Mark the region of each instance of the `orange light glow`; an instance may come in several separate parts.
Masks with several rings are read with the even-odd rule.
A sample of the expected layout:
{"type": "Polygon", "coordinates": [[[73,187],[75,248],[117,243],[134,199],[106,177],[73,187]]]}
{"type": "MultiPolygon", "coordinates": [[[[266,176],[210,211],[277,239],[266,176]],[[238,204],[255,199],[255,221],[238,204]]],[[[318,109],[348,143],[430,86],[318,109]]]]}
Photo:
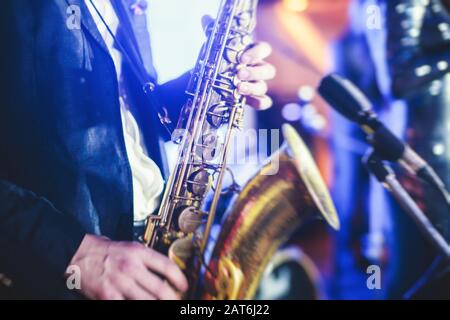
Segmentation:
{"type": "Polygon", "coordinates": [[[309,0],[283,0],[283,4],[285,7],[287,9],[291,11],[298,12],[303,12],[308,9],[309,4],[309,0]]]}

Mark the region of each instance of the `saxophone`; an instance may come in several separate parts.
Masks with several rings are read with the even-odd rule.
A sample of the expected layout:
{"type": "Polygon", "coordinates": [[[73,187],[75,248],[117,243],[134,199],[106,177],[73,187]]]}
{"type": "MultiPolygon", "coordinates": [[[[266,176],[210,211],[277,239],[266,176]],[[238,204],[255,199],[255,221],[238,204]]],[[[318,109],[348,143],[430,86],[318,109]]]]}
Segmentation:
{"type": "Polygon", "coordinates": [[[285,126],[283,130],[287,142],[275,156],[279,158],[279,174],[270,176],[264,173],[272,169],[270,162],[246,185],[236,198],[226,216],[217,241],[213,241],[210,236],[219,202],[224,192],[223,187],[224,177],[228,171],[227,162],[231,142],[237,130],[242,128],[245,99],[237,89],[241,55],[252,42],[251,36],[256,24],[257,0],[222,0],[217,18],[207,27],[207,40],[201,51],[186,92],[190,97],[182,110],[177,129],[172,136],[172,141],[179,145],[177,162],[168,180],[158,213],[149,217],[143,239],[146,245],[168,255],[186,274],[191,288],[184,298],[191,299],[248,299],[253,297],[265,268],[269,262],[270,258],[306,217],[313,217],[319,212],[334,228],[339,225],[333,206],[323,182],[305,146],[292,127],[285,126]]]}

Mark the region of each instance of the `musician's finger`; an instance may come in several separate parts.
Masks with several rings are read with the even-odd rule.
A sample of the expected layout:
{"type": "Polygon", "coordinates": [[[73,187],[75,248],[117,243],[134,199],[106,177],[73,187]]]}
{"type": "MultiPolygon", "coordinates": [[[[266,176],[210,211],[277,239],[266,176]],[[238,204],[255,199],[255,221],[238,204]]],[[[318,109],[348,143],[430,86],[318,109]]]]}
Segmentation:
{"type": "Polygon", "coordinates": [[[266,82],[264,81],[256,81],[254,82],[242,82],[238,84],[238,88],[239,92],[243,95],[250,96],[262,96],[266,94],[268,90],[268,86],[266,82]]]}
{"type": "Polygon", "coordinates": [[[180,298],[169,284],[168,282],[160,278],[144,268],[138,271],[133,274],[133,277],[135,280],[142,288],[155,297],[155,299],[166,300],[179,300],[180,298]]]}
{"type": "Polygon", "coordinates": [[[211,16],[207,15],[204,15],[201,20],[203,30],[205,31],[203,32],[206,32],[209,25],[210,26],[214,21],[214,20],[211,16]]]}
{"type": "Polygon", "coordinates": [[[266,42],[260,42],[253,45],[242,54],[241,59],[241,63],[247,65],[251,65],[260,63],[272,53],[272,47],[266,42]]]}
{"type": "Polygon", "coordinates": [[[265,95],[263,96],[258,96],[260,97],[255,96],[251,96],[247,97],[247,105],[248,105],[258,110],[264,110],[268,109],[272,106],[273,102],[271,98],[269,96],[265,95]]]}
{"type": "Polygon", "coordinates": [[[143,253],[144,262],[147,268],[160,274],[171,283],[174,287],[180,291],[185,292],[188,288],[187,279],[177,265],[173,262],[167,257],[163,255],[156,251],[149,249],[145,249],[143,253]]]}
{"type": "Polygon", "coordinates": [[[103,284],[95,293],[94,295],[88,296],[89,298],[99,300],[124,300],[125,298],[120,291],[112,285],[109,285],[103,284]]]}
{"type": "Polygon", "coordinates": [[[250,66],[241,68],[238,73],[238,78],[241,80],[247,81],[251,81],[270,80],[274,78],[276,74],[276,70],[274,66],[268,63],[264,63],[254,66],[250,66]]]}
{"type": "Polygon", "coordinates": [[[119,290],[124,297],[129,300],[155,300],[155,296],[144,289],[135,282],[132,278],[118,275],[112,279],[115,287],[119,290]]]}

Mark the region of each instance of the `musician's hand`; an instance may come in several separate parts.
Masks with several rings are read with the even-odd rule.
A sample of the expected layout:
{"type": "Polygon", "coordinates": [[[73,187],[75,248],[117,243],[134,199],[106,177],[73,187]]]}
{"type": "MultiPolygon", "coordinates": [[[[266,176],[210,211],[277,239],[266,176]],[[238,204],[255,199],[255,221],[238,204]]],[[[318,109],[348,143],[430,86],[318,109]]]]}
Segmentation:
{"type": "Polygon", "coordinates": [[[124,242],[114,242],[102,237],[86,235],[71,262],[71,266],[79,266],[81,273],[81,293],[92,299],[112,300],[133,299],[160,299],[175,300],[180,299],[175,290],[186,292],[188,285],[183,274],[175,264],[163,255],[138,243],[124,242]],[[161,276],[168,281],[162,280],[161,276]]]}
{"type": "Polygon", "coordinates": [[[257,109],[262,110],[269,109],[272,105],[272,99],[267,94],[268,86],[266,81],[274,78],[276,73],[275,67],[271,64],[264,61],[272,52],[271,46],[265,42],[260,42],[253,45],[242,54],[241,58],[241,62],[244,66],[239,70],[238,77],[241,81],[238,86],[240,93],[247,96],[247,104],[257,109]]]}
{"type": "MultiPolygon", "coordinates": [[[[241,56],[241,69],[239,70],[238,77],[241,81],[241,82],[238,86],[240,93],[247,96],[247,104],[259,110],[264,110],[270,108],[272,105],[272,99],[267,95],[268,87],[266,81],[274,78],[276,73],[275,67],[264,60],[272,53],[272,47],[267,42],[257,42],[248,48],[241,56]]],[[[205,32],[209,24],[214,22],[213,18],[207,15],[202,17],[202,25],[205,32]]]]}

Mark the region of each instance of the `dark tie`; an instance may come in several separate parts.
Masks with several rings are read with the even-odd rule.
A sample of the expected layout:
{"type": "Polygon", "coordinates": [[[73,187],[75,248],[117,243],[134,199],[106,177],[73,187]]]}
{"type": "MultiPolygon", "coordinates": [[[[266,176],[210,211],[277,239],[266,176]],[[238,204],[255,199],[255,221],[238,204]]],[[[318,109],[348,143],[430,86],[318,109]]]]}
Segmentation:
{"type": "Polygon", "coordinates": [[[141,69],[141,73],[145,73],[150,76],[151,79],[156,80],[156,72],[154,68],[151,50],[150,37],[148,30],[146,11],[147,7],[147,2],[144,0],[114,0],[112,1],[120,20],[120,24],[118,32],[118,40],[125,48],[136,66],[141,69]]]}

